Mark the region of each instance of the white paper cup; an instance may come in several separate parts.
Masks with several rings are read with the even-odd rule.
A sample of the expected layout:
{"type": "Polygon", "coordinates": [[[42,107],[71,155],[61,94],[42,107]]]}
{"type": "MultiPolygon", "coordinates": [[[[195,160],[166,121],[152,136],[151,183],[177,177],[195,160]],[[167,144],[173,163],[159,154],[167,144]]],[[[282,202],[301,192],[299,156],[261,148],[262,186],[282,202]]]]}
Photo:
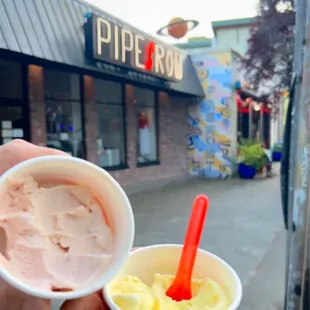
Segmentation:
{"type": "MultiPolygon", "coordinates": [[[[151,285],[154,279],[154,273],[167,274],[175,274],[179,261],[182,249],[182,245],[170,244],[162,244],[160,245],[156,245],[144,247],[131,252],[125,264],[113,280],[130,275],[139,277],[146,285],[151,285]]],[[[225,291],[231,303],[230,307],[226,310],[236,310],[240,304],[242,296],[242,285],[240,280],[234,269],[224,261],[215,255],[201,249],[199,249],[197,256],[193,273],[193,278],[202,278],[209,277],[218,283],[225,291]]],[[[109,283],[103,291],[107,303],[111,310],[121,310],[113,301],[109,292],[109,283]]]]}
{"type": "Polygon", "coordinates": [[[134,238],[134,219],[131,205],[125,193],[121,187],[109,173],[97,166],[84,160],[67,156],[43,156],[23,162],[15,166],[3,174],[0,178],[0,191],[5,189],[6,182],[9,178],[27,175],[30,175],[40,182],[41,178],[46,181],[55,179],[61,181],[67,181],[86,186],[91,189],[97,200],[102,205],[107,218],[108,222],[112,229],[115,243],[115,250],[113,259],[108,269],[105,268],[85,286],[69,292],[60,292],[44,291],[28,285],[24,283],[0,266],[0,276],[11,285],[27,294],[47,299],[56,299],[60,300],[73,299],[90,294],[103,288],[108,281],[115,276],[126,260],[132,247],[134,238]]]}

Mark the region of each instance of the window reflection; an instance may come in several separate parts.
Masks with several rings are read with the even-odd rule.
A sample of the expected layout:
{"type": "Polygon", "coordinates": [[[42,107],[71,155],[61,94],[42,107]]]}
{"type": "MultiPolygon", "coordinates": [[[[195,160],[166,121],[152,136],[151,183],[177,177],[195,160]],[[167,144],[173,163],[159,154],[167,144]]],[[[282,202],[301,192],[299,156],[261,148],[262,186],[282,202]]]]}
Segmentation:
{"type": "Polygon", "coordinates": [[[47,144],[48,147],[59,149],[71,155],[82,158],[84,157],[84,151],[81,108],[80,95],[79,76],[72,74],[50,70],[44,70],[44,77],[45,98],[46,114],[46,122],[47,144]]]}
{"type": "Polygon", "coordinates": [[[83,158],[83,136],[81,120],[81,107],[80,102],[57,101],[55,100],[46,100],[46,116],[47,146],[59,149],[71,155],[78,157],[83,158]]]}
{"type": "Polygon", "coordinates": [[[24,122],[23,118],[22,107],[14,106],[0,106],[0,145],[10,142],[12,139],[19,138],[24,138],[24,122]]]}
{"type": "Polygon", "coordinates": [[[114,82],[96,79],[95,84],[96,97],[98,117],[98,134],[97,143],[98,165],[105,168],[116,168],[126,165],[124,123],[124,108],[122,84],[114,82]]]}
{"type": "Polygon", "coordinates": [[[23,95],[22,84],[22,72],[21,65],[18,63],[12,62],[5,60],[1,60],[0,58],[0,98],[22,99],[23,95]]]}
{"type": "Polygon", "coordinates": [[[156,115],[155,92],[149,89],[139,88],[135,87],[135,106],[137,122],[137,165],[142,164],[151,163],[158,160],[157,143],[157,136],[156,115]]]}

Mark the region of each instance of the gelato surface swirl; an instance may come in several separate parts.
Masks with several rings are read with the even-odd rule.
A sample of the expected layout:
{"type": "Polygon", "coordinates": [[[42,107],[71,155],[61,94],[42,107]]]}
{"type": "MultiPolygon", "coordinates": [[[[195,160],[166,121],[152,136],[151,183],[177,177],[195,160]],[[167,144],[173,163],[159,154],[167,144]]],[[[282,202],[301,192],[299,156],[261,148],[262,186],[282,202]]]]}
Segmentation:
{"type": "Polygon", "coordinates": [[[123,310],[226,310],[230,307],[230,302],[223,289],[218,283],[213,280],[208,278],[202,279],[194,279],[192,282],[192,299],[177,302],[166,296],[165,292],[171,284],[174,278],[174,275],[167,275],[155,274],[152,286],[150,287],[143,283],[139,278],[132,276],[128,276],[124,278],[117,279],[110,283],[108,287],[109,293],[118,307],[123,310]]]}

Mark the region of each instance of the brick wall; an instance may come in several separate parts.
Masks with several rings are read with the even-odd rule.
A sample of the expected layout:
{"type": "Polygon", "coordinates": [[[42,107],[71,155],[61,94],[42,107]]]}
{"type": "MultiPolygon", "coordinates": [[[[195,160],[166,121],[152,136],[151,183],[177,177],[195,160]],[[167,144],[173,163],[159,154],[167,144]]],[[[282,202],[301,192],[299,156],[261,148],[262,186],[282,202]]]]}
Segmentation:
{"type": "Polygon", "coordinates": [[[170,97],[164,92],[159,93],[159,159],[161,164],[152,166],[142,167],[136,167],[136,152],[137,130],[137,123],[133,101],[133,86],[126,85],[126,112],[127,134],[127,152],[129,169],[112,172],[110,173],[123,185],[127,185],[160,179],[177,178],[187,175],[186,161],[187,157],[187,123],[188,107],[186,99],[178,97],[170,97]]]}
{"type": "Polygon", "coordinates": [[[32,143],[39,145],[46,145],[46,119],[45,112],[44,89],[44,85],[43,68],[39,66],[34,65],[30,65],[28,68],[29,105],[30,113],[30,138],[32,143]]]}

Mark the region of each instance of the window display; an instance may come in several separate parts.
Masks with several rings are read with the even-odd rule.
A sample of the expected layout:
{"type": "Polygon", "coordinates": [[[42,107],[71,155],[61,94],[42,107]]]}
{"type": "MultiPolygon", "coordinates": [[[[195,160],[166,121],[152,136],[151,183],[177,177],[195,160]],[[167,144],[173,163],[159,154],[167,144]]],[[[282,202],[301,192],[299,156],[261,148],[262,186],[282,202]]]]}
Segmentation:
{"type": "Polygon", "coordinates": [[[22,139],[29,140],[29,119],[27,118],[28,112],[27,102],[24,98],[23,89],[23,83],[22,66],[17,63],[1,59],[0,60],[0,145],[7,143],[14,139],[22,139]]]}
{"type": "Polygon", "coordinates": [[[23,139],[24,137],[24,132],[23,128],[24,126],[22,108],[22,107],[15,106],[17,107],[3,106],[0,105],[0,145],[4,144],[11,141],[13,139],[19,138],[23,139]]]}
{"type": "Polygon", "coordinates": [[[157,148],[157,143],[156,108],[155,92],[151,90],[142,88],[135,87],[135,103],[137,119],[137,164],[140,165],[155,163],[158,159],[157,148]]]}
{"type": "Polygon", "coordinates": [[[82,120],[80,94],[79,76],[77,75],[50,70],[44,70],[44,77],[45,100],[46,112],[46,123],[47,145],[49,147],[59,149],[73,156],[84,158],[84,148],[83,139],[82,120]]]}
{"type": "Polygon", "coordinates": [[[125,142],[124,107],[123,93],[122,84],[114,82],[97,79],[96,78],[95,83],[96,98],[98,115],[98,133],[97,142],[98,164],[99,166],[107,169],[111,168],[115,169],[120,168],[126,165],[125,142]]]}

